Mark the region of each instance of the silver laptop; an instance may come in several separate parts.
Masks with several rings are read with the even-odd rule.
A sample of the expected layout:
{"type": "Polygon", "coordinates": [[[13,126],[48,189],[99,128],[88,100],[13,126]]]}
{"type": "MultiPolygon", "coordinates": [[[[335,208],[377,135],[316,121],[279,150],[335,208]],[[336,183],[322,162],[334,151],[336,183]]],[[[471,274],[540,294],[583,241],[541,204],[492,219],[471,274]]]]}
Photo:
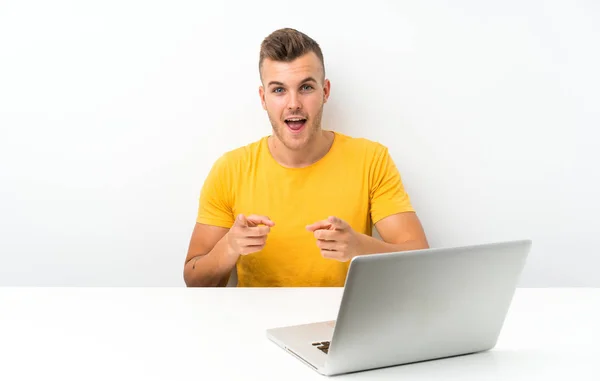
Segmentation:
{"type": "Polygon", "coordinates": [[[268,338],[318,372],[324,375],[334,375],[487,351],[495,346],[531,246],[531,240],[523,240],[464,247],[431,249],[359,256],[354,258],[351,262],[336,320],[267,330],[268,338]]]}

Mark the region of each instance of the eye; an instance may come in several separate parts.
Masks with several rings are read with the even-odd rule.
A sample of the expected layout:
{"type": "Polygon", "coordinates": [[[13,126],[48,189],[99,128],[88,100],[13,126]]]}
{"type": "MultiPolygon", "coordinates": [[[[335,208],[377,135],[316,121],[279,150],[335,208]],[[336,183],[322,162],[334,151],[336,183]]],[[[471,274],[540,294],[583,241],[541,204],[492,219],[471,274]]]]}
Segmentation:
{"type": "Polygon", "coordinates": [[[302,86],[301,89],[306,91],[311,90],[314,88],[310,85],[306,84],[302,86]]]}
{"type": "Polygon", "coordinates": [[[271,91],[274,93],[279,93],[283,92],[284,89],[282,87],[279,87],[275,88],[271,91]]]}

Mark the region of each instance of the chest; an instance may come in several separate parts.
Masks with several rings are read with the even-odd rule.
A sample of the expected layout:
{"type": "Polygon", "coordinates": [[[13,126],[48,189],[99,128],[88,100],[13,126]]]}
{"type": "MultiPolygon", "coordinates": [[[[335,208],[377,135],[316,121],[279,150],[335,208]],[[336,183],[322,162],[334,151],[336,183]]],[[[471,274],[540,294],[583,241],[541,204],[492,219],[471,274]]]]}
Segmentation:
{"type": "Polygon", "coordinates": [[[362,172],[355,169],[342,166],[328,171],[308,171],[298,174],[283,176],[266,171],[258,172],[240,182],[240,186],[236,191],[234,206],[234,213],[259,214],[268,216],[281,228],[292,231],[303,230],[305,226],[324,219],[330,216],[336,216],[348,222],[357,231],[365,232],[367,227],[370,223],[369,213],[370,207],[369,184],[362,172]]]}

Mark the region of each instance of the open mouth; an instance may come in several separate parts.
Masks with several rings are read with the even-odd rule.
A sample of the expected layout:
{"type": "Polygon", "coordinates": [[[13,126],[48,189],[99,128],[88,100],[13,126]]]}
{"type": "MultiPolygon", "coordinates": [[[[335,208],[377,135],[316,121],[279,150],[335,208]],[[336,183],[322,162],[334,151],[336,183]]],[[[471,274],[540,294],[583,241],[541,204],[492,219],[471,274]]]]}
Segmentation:
{"type": "Polygon", "coordinates": [[[306,119],[304,118],[289,118],[284,120],[289,129],[293,132],[298,132],[302,130],[306,123],[306,119]]]}

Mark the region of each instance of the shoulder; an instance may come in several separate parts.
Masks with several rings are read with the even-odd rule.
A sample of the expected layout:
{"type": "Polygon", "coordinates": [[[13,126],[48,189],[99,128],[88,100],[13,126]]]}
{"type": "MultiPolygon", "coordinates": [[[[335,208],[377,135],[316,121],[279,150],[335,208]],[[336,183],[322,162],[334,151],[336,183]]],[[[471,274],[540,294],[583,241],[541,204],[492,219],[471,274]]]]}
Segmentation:
{"type": "Polygon", "coordinates": [[[258,140],[252,142],[248,144],[225,152],[221,157],[221,159],[226,160],[233,161],[250,158],[258,154],[263,147],[266,142],[267,137],[263,137],[258,140]]]}
{"type": "Polygon", "coordinates": [[[246,165],[250,163],[254,163],[259,155],[266,145],[266,141],[267,137],[263,137],[250,143],[225,152],[216,160],[215,165],[222,168],[235,169],[233,168],[241,169],[241,166],[246,165]]]}
{"type": "Polygon", "coordinates": [[[382,157],[388,154],[388,147],[382,143],[362,137],[355,137],[344,134],[338,132],[334,132],[335,134],[336,143],[340,149],[346,155],[361,155],[366,161],[382,157]]]}

